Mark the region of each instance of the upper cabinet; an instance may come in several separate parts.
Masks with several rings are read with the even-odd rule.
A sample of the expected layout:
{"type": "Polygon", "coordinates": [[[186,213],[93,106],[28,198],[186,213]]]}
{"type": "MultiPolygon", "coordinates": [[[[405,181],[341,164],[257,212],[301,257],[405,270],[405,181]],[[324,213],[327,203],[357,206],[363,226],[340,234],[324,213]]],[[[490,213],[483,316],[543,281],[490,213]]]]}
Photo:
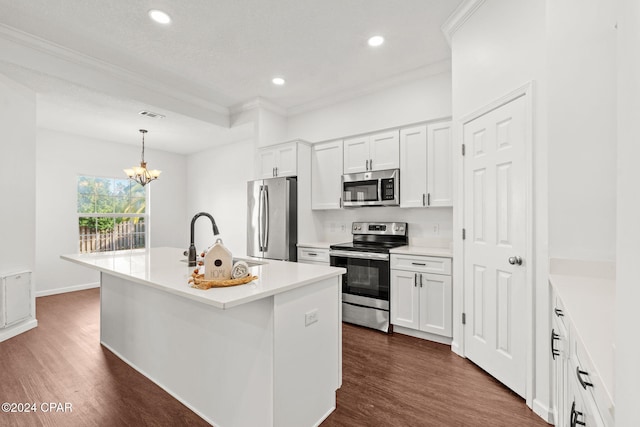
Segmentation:
{"type": "Polygon", "coordinates": [[[258,157],[257,161],[258,169],[258,173],[257,178],[267,178],[293,176],[297,176],[297,141],[275,145],[258,150],[258,157]]]}
{"type": "Polygon", "coordinates": [[[452,195],[452,163],[451,122],[440,122],[426,125],[421,125],[400,129],[400,166],[401,174],[400,183],[401,207],[453,206],[452,195]]]}
{"type": "Polygon", "coordinates": [[[394,169],[399,167],[399,134],[397,130],[361,136],[344,140],[344,166],[343,171],[345,174],[390,169],[394,169]]]}
{"type": "Polygon", "coordinates": [[[316,210],[331,209],[337,209],[341,208],[341,179],[343,168],[343,140],[338,140],[313,145],[311,157],[311,187],[312,209],[316,210]]]}
{"type": "Polygon", "coordinates": [[[429,197],[429,206],[453,206],[453,164],[452,147],[451,122],[441,122],[427,125],[427,145],[428,149],[427,158],[427,169],[428,173],[427,182],[427,189],[429,197]]]}

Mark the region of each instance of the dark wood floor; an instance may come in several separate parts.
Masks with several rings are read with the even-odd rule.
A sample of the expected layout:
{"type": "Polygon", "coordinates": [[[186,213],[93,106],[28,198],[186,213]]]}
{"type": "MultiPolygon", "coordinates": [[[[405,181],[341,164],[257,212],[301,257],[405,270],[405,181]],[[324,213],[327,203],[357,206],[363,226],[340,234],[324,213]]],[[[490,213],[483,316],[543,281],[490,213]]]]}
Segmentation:
{"type": "MultiPolygon", "coordinates": [[[[0,413],[0,426],[199,426],[208,424],[157,386],[99,345],[99,290],[93,289],[36,299],[39,327],[0,344],[0,402],[36,403],[36,413],[0,413]],[[43,412],[41,404],[48,402],[72,404],[72,412],[43,412]]],[[[338,408],[321,426],[544,426],[548,425],[527,408],[522,400],[471,363],[453,354],[448,347],[396,334],[392,336],[349,325],[344,325],[343,346],[344,359],[343,386],[338,392],[338,408]]]]}

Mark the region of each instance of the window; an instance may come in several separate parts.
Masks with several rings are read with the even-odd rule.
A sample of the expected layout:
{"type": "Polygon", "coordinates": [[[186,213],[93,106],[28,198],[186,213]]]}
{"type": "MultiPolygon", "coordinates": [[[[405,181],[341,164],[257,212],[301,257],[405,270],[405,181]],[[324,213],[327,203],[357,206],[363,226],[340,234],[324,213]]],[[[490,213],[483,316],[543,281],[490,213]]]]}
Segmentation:
{"type": "Polygon", "coordinates": [[[101,252],[128,249],[144,248],[146,244],[145,222],[147,217],[146,206],[146,192],[144,187],[137,183],[128,179],[107,178],[88,176],[79,176],[77,183],[77,205],[79,232],[79,253],[101,252]]]}

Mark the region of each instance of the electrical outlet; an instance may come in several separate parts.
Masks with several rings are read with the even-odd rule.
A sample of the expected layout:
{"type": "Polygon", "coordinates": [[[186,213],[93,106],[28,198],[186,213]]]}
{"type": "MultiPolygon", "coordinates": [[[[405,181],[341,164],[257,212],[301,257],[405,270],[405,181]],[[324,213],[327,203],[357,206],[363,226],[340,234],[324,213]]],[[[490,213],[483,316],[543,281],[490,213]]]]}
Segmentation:
{"type": "Polygon", "coordinates": [[[435,224],[434,226],[433,224],[433,234],[437,236],[438,234],[439,236],[439,224],[435,224]]]}
{"type": "Polygon", "coordinates": [[[344,232],[346,231],[346,224],[342,223],[340,226],[341,231],[344,232]]]}
{"type": "Polygon", "coordinates": [[[318,309],[315,309],[305,313],[305,326],[308,326],[318,321],[318,309]]]}

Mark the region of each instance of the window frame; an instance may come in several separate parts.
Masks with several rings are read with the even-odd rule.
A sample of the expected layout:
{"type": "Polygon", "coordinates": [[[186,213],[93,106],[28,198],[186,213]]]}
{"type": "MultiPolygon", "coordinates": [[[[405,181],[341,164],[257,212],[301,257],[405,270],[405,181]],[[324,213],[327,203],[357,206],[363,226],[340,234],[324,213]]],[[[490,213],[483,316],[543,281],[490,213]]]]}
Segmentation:
{"type": "Polygon", "coordinates": [[[78,212],[78,207],[79,199],[81,194],[78,190],[78,184],[81,178],[97,179],[120,180],[127,180],[136,182],[128,178],[90,174],[77,173],[75,182],[76,204],[75,210],[77,215],[75,223],[76,231],[76,241],[78,253],[91,254],[110,253],[120,251],[145,250],[149,249],[150,227],[150,216],[149,212],[150,208],[150,192],[148,186],[143,186],[144,193],[145,207],[144,213],[84,213],[78,212]],[[143,218],[145,224],[144,231],[144,247],[103,251],[81,252],[79,247],[80,239],[80,229],[79,224],[80,218],[143,218]]]}

